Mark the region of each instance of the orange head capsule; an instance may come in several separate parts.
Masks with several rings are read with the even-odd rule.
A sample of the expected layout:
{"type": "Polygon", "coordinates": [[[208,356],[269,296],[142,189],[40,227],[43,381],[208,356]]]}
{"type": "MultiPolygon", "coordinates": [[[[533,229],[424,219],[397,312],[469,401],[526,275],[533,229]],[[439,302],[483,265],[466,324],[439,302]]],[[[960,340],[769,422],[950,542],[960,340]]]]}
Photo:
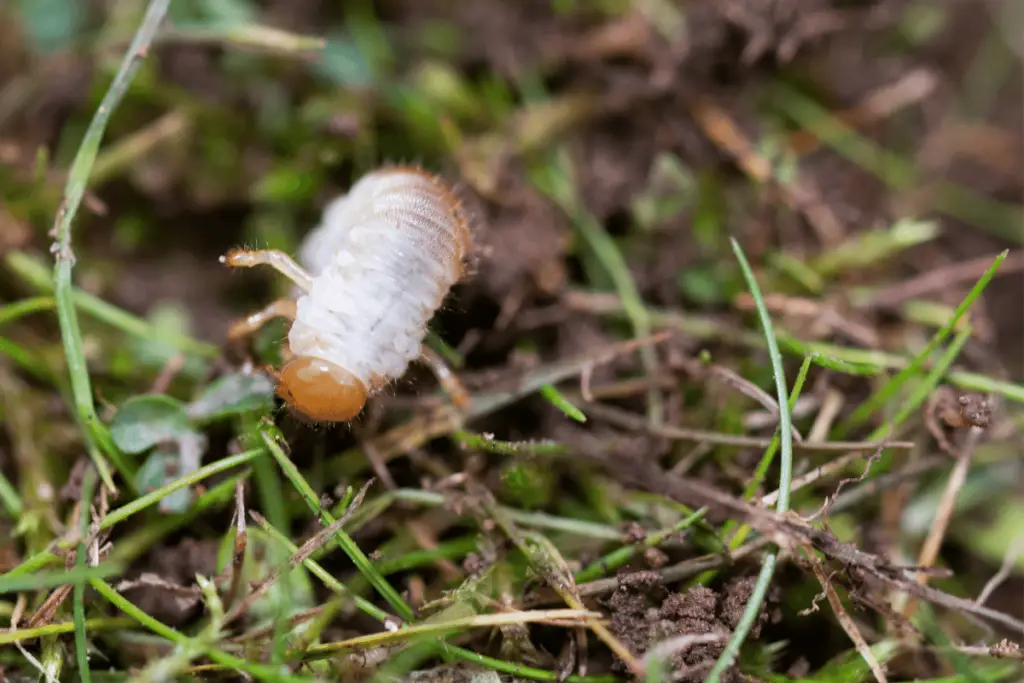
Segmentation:
{"type": "Polygon", "coordinates": [[[350,372],[331,362],[308,356],[300,356],[285,364],[279,372],[276,393],[293,410],[309,420],[316,422],[345,422],[355,418],[362,410],[368,398],[366,386],[350,372]]]}

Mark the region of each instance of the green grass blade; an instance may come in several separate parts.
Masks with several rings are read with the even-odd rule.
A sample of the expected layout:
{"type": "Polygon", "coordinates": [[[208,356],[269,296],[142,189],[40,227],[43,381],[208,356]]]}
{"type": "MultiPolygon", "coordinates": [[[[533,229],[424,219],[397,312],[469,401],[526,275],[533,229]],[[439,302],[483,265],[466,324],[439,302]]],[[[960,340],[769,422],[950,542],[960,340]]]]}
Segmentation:
{"type": "Polygon", "coordinates": [[[87,364],[73,296],[72,269],[75,259],[72,249],[71,225],[80,205],[110,116],[117,107],[166,14],[170,0],[152,0],[114,79],[92,119],[73,161],[56,219],[54,287],[58,319],[77,417],[89,452],[105,485],[115,491],[109,465],[100,450],[100,445],[122,471],[122,475],[130,487],[130,472],[121,462],[121,457],[108,438],[104,438],[105,429],[96,412],[87,364]]]}
{"type": "Polygon", "coordinates": [[[248,462],[264,454],[264,449],[257,448],[215,462],[205,466],[186,476],[169,483],[110,512],[100,522],[100,529],[107,529],[148,507],[156,504],[165,497],[178,490],[195,484],[209,476],[248,462]]]}
{"type": "Polygon", "coordinates": [[[960,331],[926,377],[915,389],[909,398],[902,403],[899,411],[891,422],[880,425],[872,434],[872,439],[881,439],[898,428],[905,420],[925,402],[948,371],[962,349],[973,333],[973,328],[969,325],[965,325],[960,331]]]}
{"type": "Polygon", "coordinates": [[[540,388],[540,394],[550,403],[568,417],[577,422],[584,423],[587,421],[585,414],[576,406],[572,403],[553,385],[548,384],[540,388]]]}
{"type": "MultiPolygon", "coordinates": [[[[91,676],[89,662],[84,600],[87,577],[76,577],[73,592],[73,619],[75,626],[75,644],[80,682],[91,683],[91,676]]],[[[85,473],[80,498],[81,511],[80,516],[79,533],[83,541],[78,544],[75,569],[80,573],[91,568],[87,566],[87,548],[83,539],[88,538],[92,503],[96,481],[96,473],[90,469],[85,473]]]]}
{"type": "MultiPolygon", "coordinates": [[[[169,345],[182,352],[206,359],[214,359],[220,356],[220,347],[180,334],[171,334],[155,329],[151,323],[78,288],[73,288],[72,295],[77,308],[94,319],[110,326],[129,336],[145,341],[169,345]]],[[[53,292],[53,283],[48,270],[41,261],[24,252],[11,252],[6,257],[6,266],[33,288],[46,292],[53,292]]],[[[8,305],[1,310],[14,309],[6,312],[8,316],[43,310],[48,300],[52,308],[56,304],[50,297],[37,297],[8,305]],[[23,306],[28,307],[31,301],[33,310],[22,311],[15,307],[23,306]]],[[[0,322],[6,322],[6,318],[0,317],[0,322]]]]}
{"type": "MultiPolygon", "coordinates": [[[[100,579],[94,579],[89,582],[95,590],[123,613],[154,633],[178,645],[188,647],[193,646],[197,641],[166,625],[147,614],[121,595],[111,586],[100,579]]],[[[260,680],[280,682],[310,681],[311,679],[285,673],[277,668],[247,661],[211,647],[203,647],[207,656],[215,662],[228,668],[245,672],[260,680]]]]}
{"type": "Polygon", "coordinates": [[[33,591],[53,588],[95,578],[104,578],[117,575],[124,569],[120,563],[112,563],[108,562],[94,567],[76,567],[64,570],[36,572],[27,575],[21,574],[12,576],[8,575],[0,576],[0,594],[33,591]]]}
{"type": "MultiPolygon", "coordinates": [[[[413,611],[386,579],[376,568],[351,537],[343,529],[335,533],[335,540],[359,571],[391,606],[402,619],[410,622],[416,619],[413,611]]],[[[321,506],[318,496],[270,434],[262,432],[263,440],[285,475],[300,494],[314,515],[321,518],[324,524],[328,525],[336,521],[330,512],[321,506]]]]}
{"type": "MultiPolygon", "coordinates": [[[[788,511],[792,469],[792,424],[788,398],[788,392],[782,358],[773,329],[772,322],[753,272],[738,242],[733,238],[731,244],[757,308],[769,354],[775,380],[780,416],[779,432],[781,444],[780,477],[779,493],[776,509],[780,514],[788,511]]],[[[762,567],[741,618],[725,648],[706,678],[707,683],[718,683],[722,675],[735,661],[744,642],[760,611],[773,576],[777,558],[777,549],[771,548],[765,554],[762,567]]]]}
{"type": "MultiPolygon", "coordinates": [[[[880,147],[858,133],[801,92],[790,86],[778,82],[773,89],[772,96],[778,109],[841,155],[870,172],[894,190],[911,190],[917,181],[917,171],[912,163],[898,155],[880,147]]],[[[940,182],[933,189],[932,195],[936,208],[941,212],[1008,241],[1018,244],[1024,243],[1024,238],[1020,229],[1022,216],[1020,207],[998,201],[980,193],[950,182],[940,182]]]]}
{"type": "Polygon", "coordinates": [[[916,374],[929,358],[934,350],[938,348],[952,332],[992,279],[999,266],[1010,252],[1004,249],[957,307],[948,322],[935,333],[923,349],[904,368],[881,387],[852,413],[845,424],[838,432],[837,438],[840,438],[865,422],[870,415],[883,405],[912,377],[916,374]]]}
{"type": "Polygon", "coordinates": [[[6,512],[8,517],[12,520],[18,518],[23,508],[23,504],[19,494],[15,486],[0,471],[0,504],[6,512]]]}

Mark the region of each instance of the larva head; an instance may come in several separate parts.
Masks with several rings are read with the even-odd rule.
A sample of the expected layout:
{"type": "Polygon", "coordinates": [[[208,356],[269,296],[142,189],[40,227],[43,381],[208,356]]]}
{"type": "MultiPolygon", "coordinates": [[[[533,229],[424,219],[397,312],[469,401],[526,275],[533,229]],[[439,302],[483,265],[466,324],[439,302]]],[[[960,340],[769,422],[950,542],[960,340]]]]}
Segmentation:
{"type": "Polygon", "coordinates": [[[350,372],[331,362],[307,356],[300,356],[285,364],[278,374],[276,393],[297,413],[311,421],[318,422],[347,422],[359,414],[366,403],[367,393],[365,385],[350,372]]]}

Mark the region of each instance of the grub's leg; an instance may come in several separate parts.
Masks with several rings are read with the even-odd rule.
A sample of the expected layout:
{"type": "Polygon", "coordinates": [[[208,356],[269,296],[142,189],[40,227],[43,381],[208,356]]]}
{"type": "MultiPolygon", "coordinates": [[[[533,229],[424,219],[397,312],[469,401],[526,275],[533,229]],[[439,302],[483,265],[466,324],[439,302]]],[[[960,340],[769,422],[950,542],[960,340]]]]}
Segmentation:
{"type": "Polygon", "coordinates": [[[428,367],[438,379],[439,383],[454,405],[461,412],[466,412],[470,404],[469,393],[453,371],[441,356],[425,345],[421,349],[419,361],[428,367]]]}
{"type": "Polygon", "coordinates": [[[293,282],[305,292],[311,291],[313,277],[305,269],[284,252],[277,250],[255,250],[235,249],[220,258],[221,262],[231,267],[243,267],[248,268],[260,265],[267,265],[273,268],[293,282]]]}
{"type": "Polygon", "coordinates": [[[296,314],[296,304],[294,300],[288,299],[278,299],[259,311],[253,313],[243,319],[237,321],[230,327],[227,336],[228,342],[233,344],[253,334],[272,320],[281,317],[294,321],[296,314]]]}

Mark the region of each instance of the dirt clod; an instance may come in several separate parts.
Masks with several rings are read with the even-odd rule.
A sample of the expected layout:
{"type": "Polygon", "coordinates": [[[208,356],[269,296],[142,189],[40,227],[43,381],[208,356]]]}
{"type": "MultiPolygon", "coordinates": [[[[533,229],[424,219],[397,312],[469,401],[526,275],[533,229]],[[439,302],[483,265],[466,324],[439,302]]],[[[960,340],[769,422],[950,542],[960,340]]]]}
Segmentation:
{"type": "MultiPolygon", "coordinates": [[[[738,623],[754,585],[751,578],[734,579],[727,584],[723,593],[704,586],[696,586],[683,593],[668,591],[658,573],[651,570],[619,575],[619,587],[606,601],[611,613],[611,630],[634,655],[640,656],[657,644],[668,639],[689,635],[723,634],[720,642],[703,642],[685,646],[670,658],[673,669],[682,681],[701,681],[721,653],[728,636],[738,623]]],[[[747,639],[757,639],[768,618],[768,611],[763,607],[747,639]]],[[[740,681],[739,673],[733,670],[722,680],[740,681]]]]}

